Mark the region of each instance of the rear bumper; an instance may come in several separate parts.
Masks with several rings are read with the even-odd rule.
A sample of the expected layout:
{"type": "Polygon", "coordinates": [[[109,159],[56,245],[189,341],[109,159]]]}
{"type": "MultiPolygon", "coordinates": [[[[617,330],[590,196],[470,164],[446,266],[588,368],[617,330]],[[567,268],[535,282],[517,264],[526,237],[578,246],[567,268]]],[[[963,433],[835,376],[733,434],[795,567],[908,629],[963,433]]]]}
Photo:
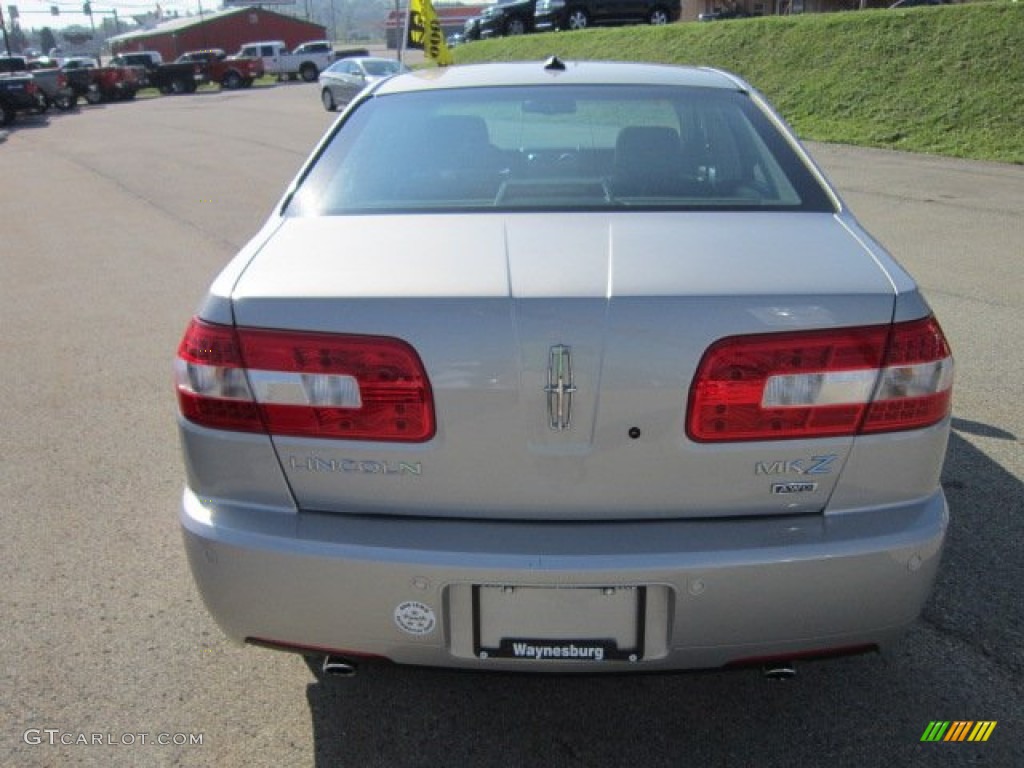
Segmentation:
{"type": "MultiPolygon", "coordinates": [[[[385,657],[395,662],[431,666],[534,671],[629,671],[715,667],[763,659],[823,653],[861,646],[885,646],[917,618],[933,584],[949,517],[942,491],[916,503],[850,514],[731,521],[663,521],[620,523],[524,523],[343,516],[239,508],[203,502],[186,489],[181,517],[190,566],[206,605],[228,637],[290,647],[385,657]],[[474,586],[644,588],[638,660],[497,659],[480,657],[474,586]]],[[[569,645],[575,639],[568,624],[552,634],[569,645]]]]}
{"type": "Polygon", "coordinates": [[[40,106],[40,100],[39,95],[43,92],[39,91],[33,93],[12,91],[6,93],[6,96],[0,94],[0,98],[6,98],[5,102],[9,109],[20,112],[22,111],[37,110],[40,106]]]}

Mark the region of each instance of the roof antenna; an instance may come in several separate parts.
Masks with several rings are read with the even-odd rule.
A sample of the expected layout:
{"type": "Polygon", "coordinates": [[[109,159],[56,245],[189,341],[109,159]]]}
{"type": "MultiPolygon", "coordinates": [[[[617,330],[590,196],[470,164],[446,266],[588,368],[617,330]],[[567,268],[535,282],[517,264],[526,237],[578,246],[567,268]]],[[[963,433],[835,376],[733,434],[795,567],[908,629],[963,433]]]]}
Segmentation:
{"type": "Polygon", "coordinates": [[[566,71],[566,64],[556,55],[551,55],[544,63],[544,69],[551,71],[566,71]]]}

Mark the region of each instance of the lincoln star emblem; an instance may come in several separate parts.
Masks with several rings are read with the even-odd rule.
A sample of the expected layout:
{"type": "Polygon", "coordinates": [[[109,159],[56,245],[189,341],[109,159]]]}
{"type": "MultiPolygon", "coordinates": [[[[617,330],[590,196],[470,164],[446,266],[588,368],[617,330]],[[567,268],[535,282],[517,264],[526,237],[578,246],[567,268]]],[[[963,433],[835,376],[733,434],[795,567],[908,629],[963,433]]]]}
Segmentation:
{"type": "Polygon", "coordinates": [[[572,395],[578,390],[573,381],[571,362],[571,348],[564,345],[555,345],[550,348],[547,376],[547,384],[544,389],[547,394],[549,425],[551,429],[559,431],[567,430],[571,424],[572,395]]]}

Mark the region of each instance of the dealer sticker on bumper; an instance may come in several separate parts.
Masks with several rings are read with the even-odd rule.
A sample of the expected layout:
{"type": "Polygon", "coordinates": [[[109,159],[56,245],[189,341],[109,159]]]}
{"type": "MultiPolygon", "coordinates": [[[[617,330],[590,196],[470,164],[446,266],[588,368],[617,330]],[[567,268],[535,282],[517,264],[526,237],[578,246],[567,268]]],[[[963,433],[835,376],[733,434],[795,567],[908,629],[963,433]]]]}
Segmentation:
{"type": "Polygon", "coordinates": [[[408,634],[420,636],[429,634],[433,631],[437,624],[436,616],[432,608],[422,602],[414,601],[406,601],[397,606],[394,613],[394,619],[398,627],[408,634]]]}

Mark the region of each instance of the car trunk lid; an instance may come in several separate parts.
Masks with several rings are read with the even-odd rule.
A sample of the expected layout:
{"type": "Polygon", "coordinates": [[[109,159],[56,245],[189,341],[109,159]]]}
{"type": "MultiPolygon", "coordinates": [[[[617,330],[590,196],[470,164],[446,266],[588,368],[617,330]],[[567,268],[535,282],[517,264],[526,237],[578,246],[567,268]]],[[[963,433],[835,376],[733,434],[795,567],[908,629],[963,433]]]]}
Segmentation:
{"type": "Polygon", "coordinates": [[[615,519],[811,513],[823,510],[852,443],[852,437],[703,444],[686,437],[687,399],[695,371],[707,347],[724,336],[885,324],[892,319],[895,290],[890,275],[840,217],[828,214],[720,213],[502,214],[287,218],[243,272],[232,296],[238,326],[398,337],[412,346],[423,360],[432,390],[438,429],[429,441],[411,444],[273,436],[281,464],[301,508],[341,512],[543,519],[615,519]]]}

